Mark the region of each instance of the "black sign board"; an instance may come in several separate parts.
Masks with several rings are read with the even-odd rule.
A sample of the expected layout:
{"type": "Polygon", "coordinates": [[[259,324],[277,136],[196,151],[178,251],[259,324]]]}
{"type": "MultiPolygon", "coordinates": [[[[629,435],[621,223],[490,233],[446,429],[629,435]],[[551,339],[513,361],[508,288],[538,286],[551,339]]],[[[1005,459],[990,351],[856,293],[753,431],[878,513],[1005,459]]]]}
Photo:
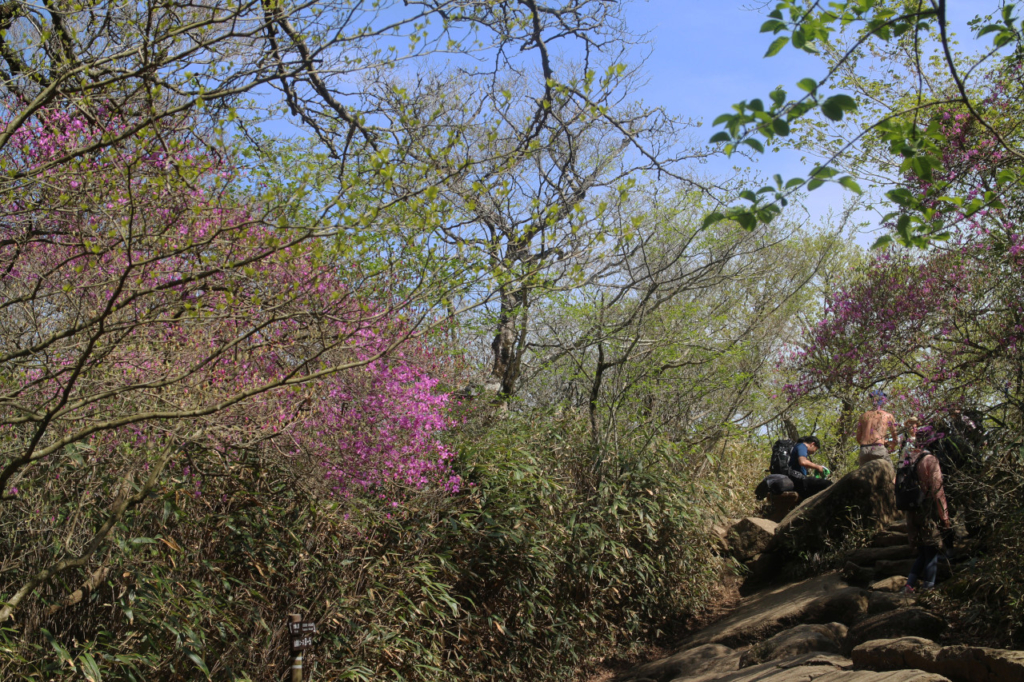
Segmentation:
{"type": "Polygon", "coordinates": [[[312,635],[317,633],[316,622],[292,622],[288,623],[288,627],[291,641],[291,649],[294,651],[300,651],[312,646],[313,642],[312,635]]]}

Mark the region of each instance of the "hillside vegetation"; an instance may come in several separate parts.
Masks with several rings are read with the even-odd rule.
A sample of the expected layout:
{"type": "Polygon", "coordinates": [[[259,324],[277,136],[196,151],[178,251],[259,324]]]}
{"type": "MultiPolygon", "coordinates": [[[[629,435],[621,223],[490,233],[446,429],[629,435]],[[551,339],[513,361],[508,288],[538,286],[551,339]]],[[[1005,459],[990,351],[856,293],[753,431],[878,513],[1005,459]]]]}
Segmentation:
{"type": "Polygon", "coordinates": [[[885,388],[900,418],[915,415],[939,430],[972,421],[949,481],[950,497],[971,537],[979,569],[946,589],[944,598],[981,632],[1024,633],[1021,547],[1024,411],[1024,244],[1019,228],[1021,74],[1013,8],[977,31],[997,43],[964,84],[962,54],[921,65],[918,44],[948,45],[943,7],[907,17],[902,3],[856,2],[832,13],[786,0],[767,18],[774,51],[819,47],[829,77],[737,106],[707,145],[695,127],[635,98],[643,79],[622,5],[596,0],[462,0],[233,4],[171,2],[123,6],[100,2],[8,3],[0,18],[0,678],[30,680],[280,680],[290,667],[286,618],[296,612],[319,625],[305,668],[314,680],[571,680],[605,658],[625,657],[678,636],[705,613],[736,564],[717,555],[714,523],[756,511],[752,491],[765,472],[771,441],[788,434],[818,434],[827,464],[840,475],[851,467],[853,425],[870,389],[885,388]],[[766,144],[792,144],[832,159],[801,178],[774,177],[764,188],[700,176],[696,161],[766,144]],[[808,223],[800,202],[827,180],[862,194],[856,178],[873,178],[860,202],[886,208],[878,249],[861,249],[853,209],[808,223]],[[923,78],[893,85],[870,69],[868,57],[894,60],[923,78]]]}

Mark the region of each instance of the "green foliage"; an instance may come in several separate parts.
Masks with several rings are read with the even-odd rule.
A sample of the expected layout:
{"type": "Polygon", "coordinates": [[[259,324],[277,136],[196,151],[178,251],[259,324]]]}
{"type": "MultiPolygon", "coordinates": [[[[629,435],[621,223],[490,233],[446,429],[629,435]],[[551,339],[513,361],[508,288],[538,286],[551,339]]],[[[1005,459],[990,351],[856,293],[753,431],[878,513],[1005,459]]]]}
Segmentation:
{"type": "Polygon", "coordinates": [[[194,479],[179,470],[165,479],[160,494],[128,515],[119,537],[136,538],[110,548],[108,576],[79,603],[61,607],[61,600],[85,581],[84,571],[48,586],[0,636],[0,674],[4,679],[277,680],[289,661],[284,626],[287,613],[299,612],[318,622],[320,633],[305,660],[315,679],[396,680],[566,679],[587,657],[649,637],[694,613],[705,603],[716,578],[698,488],[662,458],[622,456],[598,486],[588,485],[586,431],[580,421],[532,415],[491,424],[472,419],[458,436],[462,473],[473,485],[457,497],[427,492],[336,504],[315,495],[316,474],[245,461],[229,465],[214,457],[193,459],[204,480],[202,496],[195,495],[194,479]]]}
{"type": "MultiPolygon", "coordinates": [[[[782,88],[771,92],[772,106],[766,109],[760,99],[740,102],[713,122],[725,128],[711,137],[711,143],[723,143],[727,155],[746,146],[761,154],[767,147],[795,134],[802,149],[809,142],[825,153],[826,161],[813,167],[806,178],[794,178],[788,183],[740,193],[739,198],[746,202],[708,215],[709,223],[730,218],[746,229],[773,220],[801,188],[811,191],[832,181],[859,195],[862,191],[858,181],[837,169],[845,164],[877,177],[879,165],[888,165],[869,154],[871,149],[886,148],[898,161],[890,170],[934,185],[933,191],[884,196],[889,209],[881,223],[893,225],[893,234],[878,238],[876,248],[895,242],[907,246],[921,247],[950,238],[950,225],[986,209],[1004,209],[1005,195],[1019,190],[1021,180],[1016,173],[996,173],[992,185],[979,195],[959,192],[936,175],[946,167],[945,151],[958,141],[939,123],[952,104],[961,108],[992,134],[995,149],[1007,157],[1020,157],[1019,144],[1014,135],[1000,134],[1002,113],[990,110],[984,75],[1005,66],[1015,70],[1019,65],[1019,22],[1014,4],[1000,6],[996,19],[978,17],[971,23],[976,40],[991,36],[992,51],[970,63],[955,51],[943,5],[933,6],[889,0],[851,0],[827,4],[781,0],[760,29],[776,36],[764,57],[772,57],[788,46],[827,58],[829,69],[822,79],[803,78],[796,84],[805,94],[789,101],[782,88]],[[897,92],[891,83],[877,82],[854,72],[860,60],[896,61],[917,76],[914,92],[897,92]],[[1015,49],[999,66],[980,66],[1007,46],[1015,49]],[[825,128],[854,116],[855,120],[838,134],[823,135],[825,128]],[[825,92],[828,87],[847,87],[855,94],[825,92]],[[970,77],[976,77],[982,85],[970,85],[970,77]],[[933,60],[928,53],[933,47],[938,54],[933,60]],[[818,122],[808,118],[819,112],[818,122]]],[[[890,72],[894,82],[906,75],[890,72]]]]}

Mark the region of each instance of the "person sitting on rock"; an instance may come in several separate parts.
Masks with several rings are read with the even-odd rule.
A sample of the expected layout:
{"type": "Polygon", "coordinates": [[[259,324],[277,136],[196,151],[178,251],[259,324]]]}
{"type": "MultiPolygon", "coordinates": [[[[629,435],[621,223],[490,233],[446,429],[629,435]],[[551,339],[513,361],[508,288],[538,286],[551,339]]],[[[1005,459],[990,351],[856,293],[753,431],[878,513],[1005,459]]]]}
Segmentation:
{"type": "Polygon", "coordinates": [[[884,392],[880,390],[874,390],[870,394],[874,408],[862,414],[858,423],[856,434],[856,439],[860,446],[859,459],[859,466],[863,466],[868,462],[880,459],[888,459],[889,453],[885,444],[887,440],[894,442],[897,436],[894,416],[881,408],[888,400],[884,392]]]}
{"type": "Polygon", "coordinates": [[[798,439],[797,443],[791,451],[789,463],[790,467],[790,477],[794,480],[794,485],[801,498],[805,499],[828,487],[833,483],[826,477],[831,473],[827,468],[811,461],[810,456],[816,453],[820,448],[820,442],[816,436],[806,436],[798,439]],[[824,478],[809,478],[809,471],[815,471],[824,478]]]}
{"type": "Polygon", "coordinates": [[[908,576],[904,591],[914,592],[916,582],[920,579],[919,589],[929,589],[934,586],[937,574],[939,556],[944,536],[950,530],[950,519],[943,484],[943,475],[937,458],[930,452],[920,447],[915,447],[907,450],[908,465],[915,467],[920,488],[925,494],[924,501],[919,508],[906,512],[906,519],[909,543],[920,552],[908,576]]]}

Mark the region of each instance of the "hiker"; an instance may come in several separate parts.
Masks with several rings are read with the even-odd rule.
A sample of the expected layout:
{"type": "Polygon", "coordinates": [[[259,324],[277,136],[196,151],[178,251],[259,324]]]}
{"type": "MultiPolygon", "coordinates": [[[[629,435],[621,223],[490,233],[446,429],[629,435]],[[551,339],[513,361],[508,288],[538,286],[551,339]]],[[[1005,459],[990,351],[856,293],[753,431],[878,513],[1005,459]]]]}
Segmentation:
{"type": "Polygon", "coordinates": [[[916,436],[920,425],[920,421],[916,416],[912,416],[905,421],[904,426],[904,432],[899,450],[900,455],[899,460],[906,459],[906,455],[908,451],[916,446],[916,436]]]}
{"type": "Polygon", "coordinates": [[[889,453],[886,447],[886,441],[895,442],[897,437],[895,419],[892,415],[881,408],[888,400],[884,392],[880,390],[874,390],[870,394],[874,408],[862,414],[857,426],[856,439],[860,446],[859,459],[858,465],[862,467],[868,462],[889,457],[889,453]]]}
{"type": "Polygon", "coordinates": [[[825,467],[811,461],[810,457],[820,449],[820,442],[816,436],[806,436],[798,439],[797,443],[791,451],[789,464],[790,468],[790,476],[793,480],[797,491],[802,499],[812,496],[832,485],[832,481],[826,479],[832,473],[825,467]],[[824,478],[813,478],[809,476],[809,470],[819,473],[824,478]]]}
{"type": "Polygon", "coordinates": [[[950,532],[950,521],[943,483],[943,478],[938,459],[926,449],[916,446],[909,449],[903,467],[913,467],[922,496],[920,505],[906,512],[906,519],[909,543],[920,552],[908,576],[904,590],[908,593],[914,593],[916,583],[920,579],[920,589],[931,589],[936,580],[940,550],[950,532]]]}

